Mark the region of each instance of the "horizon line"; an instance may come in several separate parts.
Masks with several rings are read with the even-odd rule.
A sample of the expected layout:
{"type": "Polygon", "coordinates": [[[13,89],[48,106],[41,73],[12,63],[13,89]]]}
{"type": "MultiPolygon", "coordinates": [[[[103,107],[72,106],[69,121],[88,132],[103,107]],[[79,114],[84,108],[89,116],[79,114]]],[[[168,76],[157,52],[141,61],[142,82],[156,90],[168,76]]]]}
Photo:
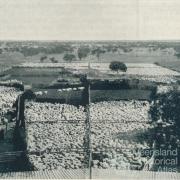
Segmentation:
{"type": "Polygon", "coordinates": [[[31,39],[33,40],[29,39],[0,39],[0,42],[8,41],[9,42],[17,41],[20,42],[26,41],[28,42],[32,41],[37,42],[37,41],[46,42],[180,42],[180,39],[143,39],[145,40],[141,39],[134,39],[122,40],[124,39],[120,40],[87,40],[89,39],[85,40],[79,40],[81,39],[73,40],[64,40],[56,39],[58,40],[50,39],[31,39]]]}

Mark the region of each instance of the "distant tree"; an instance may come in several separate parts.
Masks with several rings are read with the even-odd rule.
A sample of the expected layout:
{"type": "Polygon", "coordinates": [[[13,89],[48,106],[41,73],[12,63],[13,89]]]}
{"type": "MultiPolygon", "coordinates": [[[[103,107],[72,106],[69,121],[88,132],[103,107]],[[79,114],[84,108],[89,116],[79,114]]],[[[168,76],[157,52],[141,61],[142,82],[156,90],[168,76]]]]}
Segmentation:
{"type": "Polygon", "coordinates": [[[117,71],[115,72],[121,71],[126,72],[127,70],[127,65],[126,67],[125,63],[117,61],[112,61],[109,66],[109,68],[113,71],[117,71]]]}
{"type": "Polygon", "coordinates": [[[159,62],[154,62],[154,64],[159,66],[160,65],[159,62]]]}
{"type": "Polygon", "coordinates": [[[107,52],[111,52],[113,48],[113,46],[111,45],[107,45],[106,48],[107,52]]]}
{"type": "Polygon", "coordinates": [[[180,53],[176,53],[175,55],[179,60],[180,58],[180,53]]]}
{"type": "Polygon", "coordinates": [[[78,52],[78,57],[81,61],[83,59],[81,58],[86,58],[90,52],[90,51],[89,47],[79,47],[78,50],[77,54],[78,52]]]}
{"type": "Polygon", "coordinates": [[[100,55],[106,52],[106,51],[102,49],[99,47],[97,48],[92,50],[91,54],[94,55],[96,55],[97,59],[100,60],[100,55]]]}
{"type": "Polygon", "coordinates": [[[112,51],[113,53],[118,52],[118,47],[113,47],[112,51]]]}
{"type": "Polygon", "coordinates": [[[21,47],[21,51],[20,51],[25,57],[29,56],[33,56],[38,54],[42,52],[37,48],[29,47],[21,47]]]}
{"type": "Polygon", "coordinates": [[[133,49],[132,48],[122,47],[121,47],[124,52],[127,53],[131,52],[133,49]]]}
{"type": "Polygon", "coordinates": [[[47,56],[41,56],[40,61],[42,64],[46,58],[47,60],[47,56]]]}
{"type": "Polygon", "coordinates": [[[51,47],[47,49],[47,52],[50,54],[61,54],[67,52],[71,53],[72,51],[73,53],[73,48],[71,44],[61,43],[56,43],[58,44],[54,44],[50,46],[51,47]]]}
{"type": "Polygon", "coordinates": [[[52,62],[56,59],[53,57],[51,57],[49,58],[51,62],[52,62]]]}
{"type": "Polygon", "coordinates": [[[52,63],[58,63],[58,61],[53,57],[50,58],[50,59],[52,63]]]}
{"type": "Polygon", "coordinates": [[[74,60],[76,60],[76,56],[73,54],[65,54],[63,58],[65,61],[72,62],[74,60]]]}

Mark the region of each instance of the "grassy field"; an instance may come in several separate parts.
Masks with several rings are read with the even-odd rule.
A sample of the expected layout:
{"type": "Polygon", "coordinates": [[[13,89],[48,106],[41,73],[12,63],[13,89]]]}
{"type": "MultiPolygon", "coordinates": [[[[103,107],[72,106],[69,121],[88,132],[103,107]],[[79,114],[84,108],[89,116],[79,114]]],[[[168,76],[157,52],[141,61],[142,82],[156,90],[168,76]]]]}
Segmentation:
{"type": "Polygon", "coordinates": [[[21,67],[13,67],[13,68],[8,70],[8,71],[5,72],[8,74],[10,74],[15,77],[18,76],[28,76],[26,77],[30,76],[32,77],[35,76],[49,76],[49,75],[53,76],[57,76],[62,72],[62,68],[41,68],[35,67],[31,68],[21,67]]]}
{"type": "Polygon", "coordinates": [[[180,72],[180,60],[175,60],[177,61],[168,62],[170,61],[165,61],[158,63],[162,66],[173,70],[180,72]]]}
{"type": "Polygon", "coordinates": [[[18,52],[8,52],[6,53],[0,54],[0,66],[2,65],[7,66],[11,66],[17,64],[26,62],[25,57],[23,56],[24,55],[18,52]]]}
{"type": "MultiPolygon", "coordinates": [[[[169,60],[167,61],[178,60],[176,56],[172,55],[164,54],[157,54],[156,52],[149,54],[150,53],[138,54],[133,53],[120,54],[116,52],[106,52],[102,54],[101,53],[98,59],[96,55],[88,54],[87,57],[82,58],[82,61],[87,62],[91,61],[92,62],[109,62],[115,60],[117,60],[125,62],[129,62],[148,63],[159,62],[169,60]]],[[[44,55],[43,53],[39,53],[36,55],[29,56],[25,56],[20,52],[15,52],[17,51],[13,52],[6,52],[2,54],[0,54],[0,62],[5,64],[10,65],[17,64],[25,62],[31,62],[35,63],[40,62],[40,58],[44,55]]],[[[46,53],[47,59],[44,60],[44,62],[51,62],[49,58],[53,57],[59,61],[57,62],[64,62],[63,57],[65,53],[57,54],[58,53],[50,54],[46,53]]],[[[79,59],[77,58],[75,59],[79,61],[79,59]]]]}
{"type": "MultiPolygon", "coordinates": [[[[99,60],[96,56],[90,55],[89,55],[81,60],[83,62],[103,62],[120,61],[130,63],[150,63],[168,61],[173,61],[178,60],[177,57],[173,56],[174,55],[169,55],[165,56],[165,55],[160,56],[156,55],[141,55],[137,56],[129,54],[122,55],[115,53],[105,53],[101,55],[100,54],[99,60]]],[[[31,62],[35,63],[40,62],[40,59],[41,55],[35,55],[37,56],[26,57],[25,60],[27,62],[31,62]]],[[[63,59],[63,55],[61,54],[51,54],[46,56],[51,57],[56,57],[54,58],[58,60],[58,62],[65,62],[63,59]]],[[[44,62],[50,62],[49,60],[45,60],[44,62]]],[[[75,60],[78,61],[79,61],[79,59],[75,60]]]]}
{"type": "MultiPolygon", "coordinates": [[[[33,88],[45,88],[51,85],[57,84],[57,85],[62,82],[66,83],[70,81],[75,81],[80,79],[76,77],[70,73],[63,69],[65,68],[55,67],[53,67],[49,66],[51,65],[55,65],[51,63],[51,64],[47,66],[45,67],[33,67],[35,66],[29,67],[22,67],[16,66],[9,69],[3,73],[3,74],[7,75],[4,77],[8,80],[16,79],[20,81],[24,84],[26,85],[30,85],[33,88]]],[[[36,63],[31,63],[31,65],[38,64],[36,63]]]]}
{"type": "Polygon", "coordinates": [[[57,69],[51,68],[19,68],[13,67],[13,68],[6,71],[5,74],[9,75],[11,76],[7,79],[16,79],[22,82],[23,82],[23,84],[27,85],[27,84],[32,86],[33,87],[44,87],[48,86],[51,82],[58,78],[62,69],[56,68],[57,69]]]}

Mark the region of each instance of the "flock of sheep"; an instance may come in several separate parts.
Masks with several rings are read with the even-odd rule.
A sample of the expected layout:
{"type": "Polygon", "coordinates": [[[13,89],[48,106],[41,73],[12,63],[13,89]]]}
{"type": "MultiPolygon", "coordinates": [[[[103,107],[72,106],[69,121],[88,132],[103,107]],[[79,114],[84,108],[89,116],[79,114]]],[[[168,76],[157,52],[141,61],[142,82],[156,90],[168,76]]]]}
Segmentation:
{"type": "Polygon", "coordinates": [[[3,124],[6,119],[6,114],[10,111],[12,110],[13,105],[15,102],[19,94],[21,94],[21,91],[17,90],[17,89],[12,87],[0,86],[0,124],[3,124]]]}
{"type": "MultiPolygon", "coordinates": [[[[57,169],[60,167],[73,169],[85,167],[85,164],[88,160],[86,153],[87,141],[85,141],[86,133],[86,125],[85,120],[87,115],[83,106],[77,107],[72,105],[62,104],[40,103],[34,102],[30,102],[26,104],[25,112],[27,132],[27,141],[30,161],[37,170],[53,169],[57,169]]],[[[149,130],[151,127],[148,112],[150,105],[148,101],[111,101],[107,102],[92,103],[90,106],[90,114],[89,119],[91,123],[91,129],[90,134],[92,155],[92,167],[103,168],[131,169],[135,163],[135,168],[142,168],[148,158],[141,157],[137,150],[151,148],[146,139],[139,141],[135,134],[137,133],[142,134],[149,130]]]]}

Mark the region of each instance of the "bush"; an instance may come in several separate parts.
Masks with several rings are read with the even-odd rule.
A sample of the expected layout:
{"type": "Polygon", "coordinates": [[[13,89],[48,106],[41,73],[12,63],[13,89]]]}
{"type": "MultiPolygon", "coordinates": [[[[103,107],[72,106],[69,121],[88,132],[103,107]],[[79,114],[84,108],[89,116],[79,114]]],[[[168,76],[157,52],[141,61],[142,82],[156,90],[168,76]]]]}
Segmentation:
{"type": "Polygon", "coordinates": [[[159,62],[154,62],[155,65],[159,66],[160,65],[159,62]]]}
{"type": "Polygon", "coordinates": [[[73,54],[65,54],[63,58],[64,60],[70,62],[74,60],[76,60],[76,56],[73,54]]]}
{"type": "Polygon", "coordinates": [[[52,63],[58,63],[58,59],[57,61],[54,57],[51,57],[50,59],[52,63]]]}
{"type": "Polygon", "coordinates": [[[112,61],[109,66],[109,68],[113,71],[117,71],[118,73],[119,70],[125,72],[127,71],[127,65],[126,67],[125,63],[117,61],[112,61]]]}
{"type": "Polygon", "coordinates": [[[179,114],[180,108],[180,91],[179,93],[176,87],[174,87],[174,89],[166,93],[162,94],[156,96],[155,99],[153,106],[151,106],[150,111],[152,118],[154,121],[158,121],[161,117],[163,121],[169,123],[173,123],[176,127],[180,128],[180,120],[179,122],[180,116],[180,112],[179,114]]]}
{"type": "Polygon", "coordinates": [[[47,60],[47,56],[43,56],[41,57],[40,58],[40,62],[43,63],[46,58],[47,60]]]}
{"type": "Polygon", "coordinates": [[[77,54],[78,52],[78,57],[81,61],[82,58],[86,58],[90,52],[90,51],[89,47],[79,47],[77,54]]]}
{"type": "Polygon", "coordinates": [[[97,48],[92,50],[91,53],[92,55],[96,55],[97,59],[100,60],[100,55],[105,53],[107,51],[104,50],[99,47],[97,47],[97,48]]]}
{"type": "Polygon", "coordinates": [[[180,58],[180,53],[176,53],[175,55],[179,60],[180,58]]]}
{"type": "Polygon", "coordinates": [[[155,129],[156,148],[168,150],[170,147],[172,151],[173,150],[177,150],[178,151],[177,156],[172,157],[166,156],[159,157],[159,156],[156,158],[165,159],[169,159],[169,158],[173,159],[177,158],[177,164],[179,167],[180,163],[180,131],[179,133],[180,125],[180,97],[180,92],[174,87],[175,88],[167,93],[158,95],[157,95],[154,101],[154,102],[150,108],[150,112],[152,119],[157,125],[155,129]]]}
{"type": "Polygon", "coordinates": [[[36,98],[36,97],[35,93],[31,90],[29,89],[25,91],[22,96],[23,96],[24,99],[31,99],[29,100],[34,99],[36,98]]]}
{"type": "Polygon", "coordinates": [[[80,77],[80,82],[85,83],[87,83],[87,75],[85,74],[81,74],[80,77]]]}

